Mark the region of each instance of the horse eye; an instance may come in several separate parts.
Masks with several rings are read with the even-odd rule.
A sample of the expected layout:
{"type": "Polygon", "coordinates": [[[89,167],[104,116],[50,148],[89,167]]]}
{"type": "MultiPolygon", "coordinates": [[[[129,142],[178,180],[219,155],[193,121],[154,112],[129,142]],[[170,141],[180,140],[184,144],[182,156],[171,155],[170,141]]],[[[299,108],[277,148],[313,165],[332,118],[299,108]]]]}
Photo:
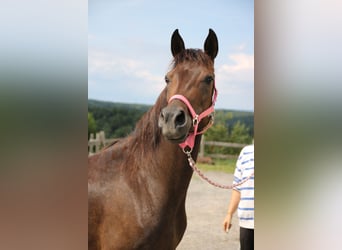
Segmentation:
{"type": "Polygon", "coordinates": [[[170,81],[171,80],[167,77],[169,76],[165,76],[165,81],[167,85],[170,81]]]}
{"type": "Polygon", "coordinates": [[[215,79],[211,76],[207,76],[204,80],[205,83],[209,84],[215,79]]]}

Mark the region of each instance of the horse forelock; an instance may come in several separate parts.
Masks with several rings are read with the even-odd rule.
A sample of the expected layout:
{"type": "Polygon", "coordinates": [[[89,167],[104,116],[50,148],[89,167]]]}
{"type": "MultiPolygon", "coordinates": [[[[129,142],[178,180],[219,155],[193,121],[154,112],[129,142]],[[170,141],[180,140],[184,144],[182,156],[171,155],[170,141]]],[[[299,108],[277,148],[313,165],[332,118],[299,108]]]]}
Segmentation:
{"type": "Polygon", "coordinates": [[[209,56],[203,51],[199,49],[185,49],[180,53],[175,56],[171,64],[172,66],[172,68],[174,68],[179,64],[185,62],[197,62],[207,67],[211,67],[213,66],[213,62],[209,56]]]}

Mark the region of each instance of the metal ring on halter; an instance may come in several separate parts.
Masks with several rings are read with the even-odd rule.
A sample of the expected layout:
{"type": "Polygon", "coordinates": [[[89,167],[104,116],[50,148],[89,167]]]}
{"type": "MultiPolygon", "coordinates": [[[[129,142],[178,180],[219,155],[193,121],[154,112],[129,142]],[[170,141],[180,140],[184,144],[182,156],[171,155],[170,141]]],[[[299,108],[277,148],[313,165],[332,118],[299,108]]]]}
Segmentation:
{"type": "Polygon", "coordinates": [[[214,124],[214,116],[212,112],[211,114],[210,114],[207,116],[209,119],[208,125],[206,126],[210,126],[214,124]]]}
{"type": "Polygon", "coordinates": [[[213,124],[214,123],[215,117],[215,111],[214,111],[207,117],[210,117],[211,120],[213,124]]]}
{"type": "Polygon", "coordinates": [[[182,148],[183,152],[188,155],[192,152],[192,148],[188,146],[184,146],[186,147],[182,148]],[[189,149],[187,152],[186,148],[190,148],[189,149]]]}
{"type": "Polygon", "coordinates": [[[193,125],[194,127],[198,125],[198,120],[199,116],[196,114],[196,115],[193,119],[193,125]]]}
{"type": "Polygon", "coordinates": [[[208,125],[211,126],[214,124],[214,118],[212,117],[210,117],[210,121],[209,121],[208,125]]]}

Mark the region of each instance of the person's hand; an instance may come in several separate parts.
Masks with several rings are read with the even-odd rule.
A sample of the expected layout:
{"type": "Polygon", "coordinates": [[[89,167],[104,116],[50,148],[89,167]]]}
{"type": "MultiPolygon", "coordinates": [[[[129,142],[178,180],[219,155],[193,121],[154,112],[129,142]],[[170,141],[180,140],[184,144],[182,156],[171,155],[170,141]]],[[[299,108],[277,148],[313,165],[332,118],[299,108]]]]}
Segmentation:
{"type": "Polygon", "coordinates": [[[231,228],[232,224],[231,225],[232,214],[227,214],[223,222],[223,227],[224,231],[228,233],[230,228],[231,228]]]}

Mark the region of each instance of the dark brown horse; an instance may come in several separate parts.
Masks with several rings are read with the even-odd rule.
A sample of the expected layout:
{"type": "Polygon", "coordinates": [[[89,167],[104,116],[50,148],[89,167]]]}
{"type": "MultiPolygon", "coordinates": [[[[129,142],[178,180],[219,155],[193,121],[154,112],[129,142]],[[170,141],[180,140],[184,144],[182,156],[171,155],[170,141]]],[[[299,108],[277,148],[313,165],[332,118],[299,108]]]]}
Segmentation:
{"type": "MultiPolygon", "coordinates": [[[[179,144],[185,142],[190,134],[194,132],[194,121],[190,109],[199,114],[211,107],[215,93],[214,78],[214,60],[218,51],[218,44],[216,34],[210,29],[204,44],[204,51],[197,49],[185,49],[184,42],[176,29],[171,38],[171,50],[174,58],[171,70],[167,73],[165,80],[167,85],[158,98],[155,104],[141,119],[137,124],[135,130],[126,138],[118,141],[88,159],[88,249],[137,249],[160,250],[175,249],[181,240],[185,231],[187,222],[185,208],[185,203],[187,191],[193,172],[189,165],[187,158],[179,144]],[[186,98],[193,108],[189,108],[182,100],[176,98],[169,100],[176,95],[180,95],[186,98]]],[[[194,145],[191,152],[192,158],[196,160],[202,135],[195,135],[194,145]]],[[[198,131],[203,131],[210,121],[210,117],[206,116],[198,123],[198,131]]]]}

